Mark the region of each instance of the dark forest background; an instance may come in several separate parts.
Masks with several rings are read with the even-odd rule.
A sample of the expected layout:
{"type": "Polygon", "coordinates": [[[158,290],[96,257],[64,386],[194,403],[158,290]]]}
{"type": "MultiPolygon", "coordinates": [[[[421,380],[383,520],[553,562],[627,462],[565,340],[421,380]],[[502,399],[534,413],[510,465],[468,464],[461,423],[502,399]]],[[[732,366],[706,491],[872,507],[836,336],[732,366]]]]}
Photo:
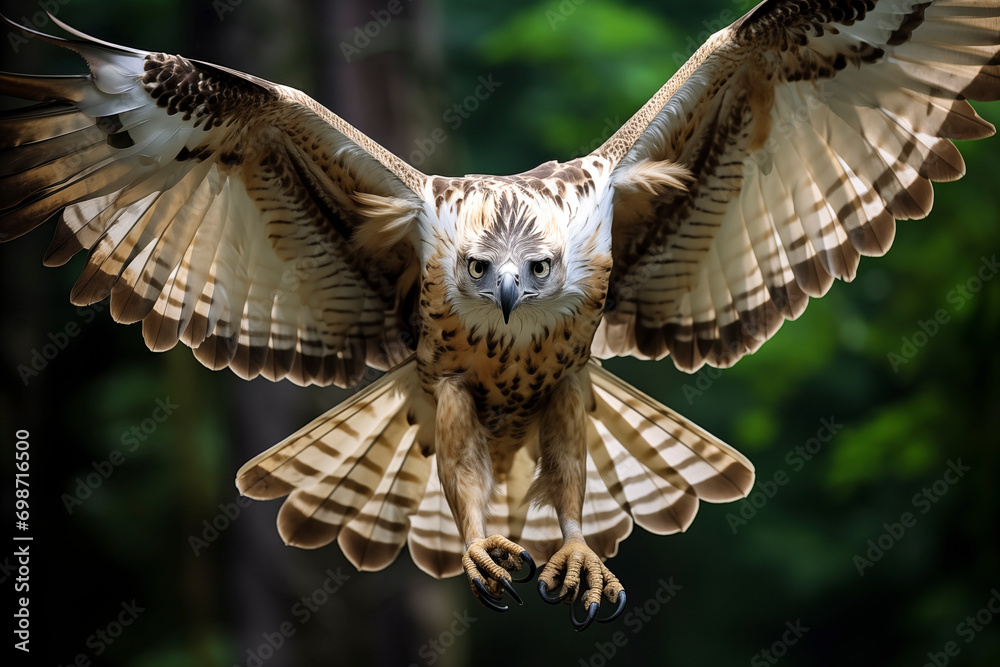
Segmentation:
{"type": "MultiPolygon", "coordinates": [[[[637,529],[610,564],[628,589],[630,617],[575,634],[564,609],[545,606],[528,586],[521,588],[526,605],[501,616],[478,606],[463,579],[436,581],[419,572],[405,553],[382,573],[356,573],[335,546],[310,552],[283,547],[273,524],[280,503],[239,503],[233,481],[237,467],[348,395],[347,391],[243,381],[228,372],[208,372],[182,347],[160,355],[145,350],[139,328],[114,325],[106,312],[74,308],[67,299],[84,257],[57,271],[40,266],[52,226],[0,248],[0,427],[3,521],[13,523],[14,432],[27,428],[31,445],[31,655],[16,664],[151,667],[349,665],[846,665],[995,665],[1000,652],[1000,610],[999,381],[1000,284],[990,263],[1000,249],[1000,138],[962,145],[969,176],[957,183],[939,185],[930,219],[900,223],[893,248],[885,259],[863,259],[854,284],[839,284],[755,354],[728,371],[684,375],[665,362],[609,361],[613,371],[745,452],[758,468],[756,504],[705,505],[687,534],[659,538],[637,529]],[[25,384],[17,366],[31,364],[33,352],[61,339],[65,347],[25,384]],[[108,461],[120,462],[83,500],[67,509],[66,498],[108,461]],[[158,401],[174,405],[168,418],[156,423],[158,401]],[[662,586],[682,586],[665,605],[662,586]],[[302,596],[324,601],[306,614],[302,596]]],[[[750,3],[707,0],[698,3],[575,1],[481,3],[472,0],[350,1],[19,0],[4,3],[7,15],[37,23],[46,4],[77,29],[113,42],[215,62],[300,88],[427,173],[510,173],[589,152],[632,114],[708,35],[748,10],[750,3]],[[473,108],[467,102],[482,77],[500,84],[473,108]]],[[[75,55],[40,43],[13,46],[4,30],[0,69],[36,73],[83,72],[75,55]]],[[[12,544],[0,550],[4,599],[13,599],[12,544]]],[[[1000,105],[978,104],[984,118],[1000,123],[1000,105]]]]}

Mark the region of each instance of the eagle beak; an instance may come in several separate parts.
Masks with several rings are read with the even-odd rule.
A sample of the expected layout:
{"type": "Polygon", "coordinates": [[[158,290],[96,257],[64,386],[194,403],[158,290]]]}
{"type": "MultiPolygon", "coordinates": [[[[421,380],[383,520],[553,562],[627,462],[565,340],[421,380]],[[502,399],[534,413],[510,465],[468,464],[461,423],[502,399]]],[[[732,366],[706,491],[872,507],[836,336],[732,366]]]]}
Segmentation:
{"type": "Polygon", "coordinates": [[[504,318],[505,324],[509,323],[510,314],[518,304],[521,298],[521,293],[519,285],[519,281],[516,273],[506,271],[502,273],[497,285],[496,296],[499,302],[504,318]]]}

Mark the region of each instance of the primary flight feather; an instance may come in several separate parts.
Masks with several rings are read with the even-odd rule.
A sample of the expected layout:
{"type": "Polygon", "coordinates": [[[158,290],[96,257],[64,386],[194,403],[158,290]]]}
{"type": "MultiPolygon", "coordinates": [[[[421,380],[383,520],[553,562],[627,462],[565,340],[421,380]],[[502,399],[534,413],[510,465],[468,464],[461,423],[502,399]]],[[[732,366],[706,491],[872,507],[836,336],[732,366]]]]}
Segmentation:
{"type": "Polygon", "coordinates": [[[724,502],[744,497],[754,482],[753,464],[732,448],[602,369],[593,356],[671,357],[682,370],[730,365],[759,346],[837,279],[852,280],[861,255],[882,255],[892,243],[896,219],[924,217],[932,208],[932,182],[960,178],[965,164],[951,140],[987,137],[995,131],[966,101],[1000,99],[1000,2],[993,0],[890,1],[768,0],[707,42],[633,118],[590,156],[509,176],[438,177],[415,170],[299,91],[215,65],[110,45],[61,25],[76,38],[62,39],[15,27],[83,55],[92,73],[61,78],[0,74],[0,93],[37,102],[0,115],[0,241],[18,237],[55,215],[60,220],[44,262],[54,266],[87,249],[87,264],[70,297],[81,306],[110,297],[111,315],[120,322],[142,322],[144,341],[155,351],[186,343],[210,369],[230,367],[242,377],[352,386],[369,366],[389,373],[241,468],[236,482],[243,494],[260,499],[287,497],[277,520],[286,543],[315,548],[335,540],[359,570],[384,569],[406,544],[417,567],[439,578],[464,572],[481,603],[501,611],[504,594],[520,601],[511,582],[545,562],[538,590],[547,601],[583,599],[588,626],[604,598],[623,610],[625,590],[604,563],[636,524],[661,535],[687,529],[701,500],[724,502]]]}

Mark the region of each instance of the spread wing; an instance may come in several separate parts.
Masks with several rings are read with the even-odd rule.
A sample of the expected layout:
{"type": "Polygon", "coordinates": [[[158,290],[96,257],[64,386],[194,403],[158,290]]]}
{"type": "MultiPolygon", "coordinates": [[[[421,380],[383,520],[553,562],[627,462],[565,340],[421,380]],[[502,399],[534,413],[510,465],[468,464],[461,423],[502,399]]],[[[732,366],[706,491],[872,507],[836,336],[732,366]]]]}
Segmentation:
{"type": "Polygon", "coordinates": [[[423,203],[416,194],[425,178],[301,92],[228,69],[171,55],[132,50],[92,39],[60,24],[80,39],[64,40],[10,25],[80,53],[90,66],[90,75],[47,77],[0,74],[0,93],[39,103],[0,114],[0,240],[11,240],[62,213],[44,263],[59,266],[80,250],[89,250],[86,266],[70,297],[75,304],[89,304],[109,296],[112,316],[121,323],[142,322],[145,341],[152,350],[171,349],[179,340],[193,348],[197,359],[213,369],[229,366],[242,377],[288,378],[299,384],[353,384],[368,365],[385,369],[406,358],[413,344],[408,310],[418,270],[408,233],[423,203]]]}
{"type": "Polygon", "coordinates": [[[925,217],[933,203],[932,181],[952,181],[964,174],[965,164],[951,140],[990,136],[995,129],[977,115],[966,99],[995,100],[1000,96],[1000,5],[996,0],[864,0],[767,0],[732,26],[716,34],[599,152],[617,163],[613,237],[614,266],[606,317],[593,345],[596,356],[631,355],[651,359],[671,354],[677,367],[691,372],[705,363],[724,368],[756,349],[785,321],[801,314],[810,296],[823,296],[836,278],[852,280],[861,255],[884,255],[894,238],[896,219],[925,217]],[[655,175],[674,164],[687,168],[693,174],[686,190],[655,187],[655,175]]]}

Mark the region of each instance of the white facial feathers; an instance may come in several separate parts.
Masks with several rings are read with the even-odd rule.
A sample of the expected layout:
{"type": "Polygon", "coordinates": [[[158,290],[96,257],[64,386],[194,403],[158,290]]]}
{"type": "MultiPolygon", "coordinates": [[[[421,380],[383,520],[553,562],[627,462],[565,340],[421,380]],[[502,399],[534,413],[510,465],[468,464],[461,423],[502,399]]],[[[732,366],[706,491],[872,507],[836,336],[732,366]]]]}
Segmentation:
{"type": "Polygon", "coordinates": [[[522,340],[555,326],[561,319],[575,315],[586,298],[603,298],[610,263],[612,192],[608,176],[611,169],[599,158],[587,158],[564,164],[551,162],[523,174],[507,177],[468,177],[460,179],[430,178],[425,198],[435,203],[426,208],[435,218],[421,221],[421,249],[426,265],[440,264],[449,303],[469,330],[485,329],[522,340]]]}

